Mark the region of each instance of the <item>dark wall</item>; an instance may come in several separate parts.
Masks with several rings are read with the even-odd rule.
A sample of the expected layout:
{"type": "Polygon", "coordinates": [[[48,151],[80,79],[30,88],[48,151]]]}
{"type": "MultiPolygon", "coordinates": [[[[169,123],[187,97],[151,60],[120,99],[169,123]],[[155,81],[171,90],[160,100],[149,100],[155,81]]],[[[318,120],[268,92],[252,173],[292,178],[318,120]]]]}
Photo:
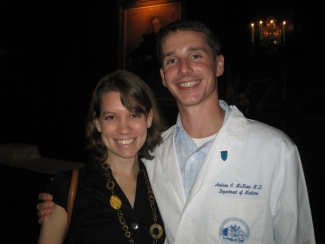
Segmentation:
{"type": "Polygon", "coordinates": [[[17,142],[38,145],[41,156],[81,161],[84,157],[84,121],[92,90],[101,77],[117,68],[118,22],[118,3],[99,3],[100,1],[10,1],[0,1],[0,54],[1,86],[0,90],[1,102],[1,114],[0,143],[17,142]]]}

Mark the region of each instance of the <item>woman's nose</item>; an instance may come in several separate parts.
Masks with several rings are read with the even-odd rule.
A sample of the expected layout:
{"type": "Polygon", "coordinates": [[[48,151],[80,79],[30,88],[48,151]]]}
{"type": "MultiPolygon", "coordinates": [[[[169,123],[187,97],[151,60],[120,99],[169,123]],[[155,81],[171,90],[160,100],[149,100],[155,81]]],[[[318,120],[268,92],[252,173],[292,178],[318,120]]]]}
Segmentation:
{"type": "Polygon", "coordinates": [[[132,128],[127,120],[121,120],[118,127],[118,133],[125,134],[127,134],[131,132],[132,130],[132,128]]]}

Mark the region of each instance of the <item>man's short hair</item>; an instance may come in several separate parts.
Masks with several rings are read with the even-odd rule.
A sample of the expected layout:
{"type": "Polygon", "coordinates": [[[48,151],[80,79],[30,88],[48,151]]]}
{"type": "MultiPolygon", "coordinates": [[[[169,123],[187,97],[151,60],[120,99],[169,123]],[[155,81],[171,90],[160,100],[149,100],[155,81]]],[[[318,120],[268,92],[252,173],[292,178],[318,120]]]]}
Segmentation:
{"type": "Polygon", "coordinates": [[[207,26],[202,23],[198,21],[188,20],[179,20],[174,22],[173,22],[161,29],[157,36],[157,54],[161,67],[162,65],[162,41],[163,43],[165,37],[169,35],[171,33],[175,33],[179,31],[194,31],[203,33],[207,43],[211,48],[213,52],[214,58],[220,54],[220,48],[221,50],[220,44],[218,39],[207,26]]]}

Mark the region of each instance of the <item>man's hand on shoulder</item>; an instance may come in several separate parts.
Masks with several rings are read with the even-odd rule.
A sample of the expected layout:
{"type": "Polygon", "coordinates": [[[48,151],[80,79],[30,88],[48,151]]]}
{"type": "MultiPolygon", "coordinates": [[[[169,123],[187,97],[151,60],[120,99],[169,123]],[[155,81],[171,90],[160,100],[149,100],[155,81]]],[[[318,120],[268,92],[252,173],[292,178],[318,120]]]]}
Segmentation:
{"type": "Polygon", "coordinates": [[[45,216],[51,214],[54,204],[52,201],[52,195],[47,193],[40,193],[37,198],[43,202],[38,203],[36,207],[38,211],[37,212],[37,216],[39,217],[38,222],[41,226],[43,224],[45,216]]]}

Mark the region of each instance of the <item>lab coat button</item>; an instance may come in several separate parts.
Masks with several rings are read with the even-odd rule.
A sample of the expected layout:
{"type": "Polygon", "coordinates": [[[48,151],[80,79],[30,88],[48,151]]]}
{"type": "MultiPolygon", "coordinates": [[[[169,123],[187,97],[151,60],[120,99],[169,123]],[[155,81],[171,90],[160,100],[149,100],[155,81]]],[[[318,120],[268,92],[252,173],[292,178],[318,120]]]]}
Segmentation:
{"type": "Polygon", "coordinates": [[[192,155],[191,160],[194,161],[195,159],[194,155],[193,157],[192,155]]]}
{"type": "Polygon", "coordinates": [[[184,217],[182,221],[184,224],[188,224],[190,221],[191,220],[187,217],[184,217]]]}

